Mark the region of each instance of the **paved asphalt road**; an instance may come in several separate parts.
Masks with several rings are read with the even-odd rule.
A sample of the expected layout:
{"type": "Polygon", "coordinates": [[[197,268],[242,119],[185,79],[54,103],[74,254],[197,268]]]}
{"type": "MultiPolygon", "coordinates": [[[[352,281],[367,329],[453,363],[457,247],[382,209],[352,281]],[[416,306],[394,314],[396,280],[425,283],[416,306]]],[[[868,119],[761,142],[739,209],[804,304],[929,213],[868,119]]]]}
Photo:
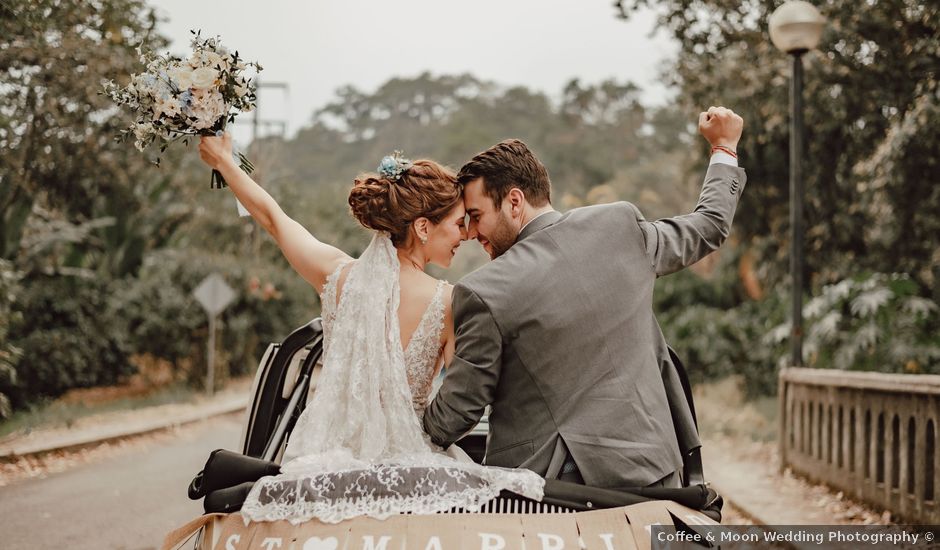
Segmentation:
{"type": "Polygon", "coordinates": [[[191,478],[204,464],[210,451],[219,448],[233,449],[238,445],[241,415],[229,415],[186,427],[176,434],[163,434],[108,457],[39,479],[21,481],[0,489],[0,548],[7,550],[48,550],[57,549],[80,550],[139,550],[159,548],[165,534],[202,513],[201,502],[188,500],[186,488],[191,478]]]}

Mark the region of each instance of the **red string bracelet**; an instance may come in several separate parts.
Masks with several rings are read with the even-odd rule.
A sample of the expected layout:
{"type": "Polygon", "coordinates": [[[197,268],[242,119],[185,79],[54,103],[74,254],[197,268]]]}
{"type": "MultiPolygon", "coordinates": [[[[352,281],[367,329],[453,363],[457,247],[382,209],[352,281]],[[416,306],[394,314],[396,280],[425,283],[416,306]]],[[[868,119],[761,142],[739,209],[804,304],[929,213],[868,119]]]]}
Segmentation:
{"type": "Polygon", "coordinates": [[[725,153],[737,159],[738,157],[735,151],[725,146],[721,145],[716,145],[711,148],[711,153],[709,154],[714,154],[717,150],[725,153]]]}

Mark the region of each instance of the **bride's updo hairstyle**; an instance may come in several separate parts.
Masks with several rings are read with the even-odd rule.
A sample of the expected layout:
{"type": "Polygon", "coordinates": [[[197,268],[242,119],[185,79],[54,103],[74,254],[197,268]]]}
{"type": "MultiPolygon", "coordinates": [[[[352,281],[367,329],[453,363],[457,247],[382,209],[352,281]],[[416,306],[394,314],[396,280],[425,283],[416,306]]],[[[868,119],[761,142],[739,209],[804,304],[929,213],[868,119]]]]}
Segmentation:
{"type": "Polygon", "coordinates": [[[398,173],[389,175],[365,174],[356,179],[348,197],[351,213],[361,225],[368,229],[387,232],[395,246],[399,247],[406,243],[412,222],[423,216],[435,224],[440,222],[462,199],[461,189],[458,185],[455,173],[450,169],[430,160],[419,160],[410,163],[398,173]]]}

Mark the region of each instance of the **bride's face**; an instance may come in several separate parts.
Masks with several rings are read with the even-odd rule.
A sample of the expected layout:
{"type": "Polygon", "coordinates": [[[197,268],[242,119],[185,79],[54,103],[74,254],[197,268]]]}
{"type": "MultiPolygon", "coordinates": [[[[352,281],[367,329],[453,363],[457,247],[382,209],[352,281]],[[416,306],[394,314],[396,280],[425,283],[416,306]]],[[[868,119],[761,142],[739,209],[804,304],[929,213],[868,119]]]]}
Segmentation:
{"type": "Polygon", "coordinates": [[[431,229],[428,233],[428,240],[425,246],[425,253],[428,257],[429,262],[442,267],[449,267],[458,247],[467,237],[465,222],[465,209],[462,200],[437,224],[430,224],[431,229]]]}

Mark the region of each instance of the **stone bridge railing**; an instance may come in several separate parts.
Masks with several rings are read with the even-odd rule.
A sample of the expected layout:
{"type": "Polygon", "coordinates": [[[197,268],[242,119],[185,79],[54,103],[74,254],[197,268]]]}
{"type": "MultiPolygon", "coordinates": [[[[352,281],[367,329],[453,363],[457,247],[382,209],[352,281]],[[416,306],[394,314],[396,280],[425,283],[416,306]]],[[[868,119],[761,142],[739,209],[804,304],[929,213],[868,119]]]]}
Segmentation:
{"type": "Polygon", "coordinates": [[[780,454],[783,467],[790,467],[794,472],[842,491],[848,496],[891,511],[894,520],[922,524],[940,524],[940,472],[937,443],[940,420],[940,375],[906,375],[797,368],[788,368],[780,373],[780,454]]]}

